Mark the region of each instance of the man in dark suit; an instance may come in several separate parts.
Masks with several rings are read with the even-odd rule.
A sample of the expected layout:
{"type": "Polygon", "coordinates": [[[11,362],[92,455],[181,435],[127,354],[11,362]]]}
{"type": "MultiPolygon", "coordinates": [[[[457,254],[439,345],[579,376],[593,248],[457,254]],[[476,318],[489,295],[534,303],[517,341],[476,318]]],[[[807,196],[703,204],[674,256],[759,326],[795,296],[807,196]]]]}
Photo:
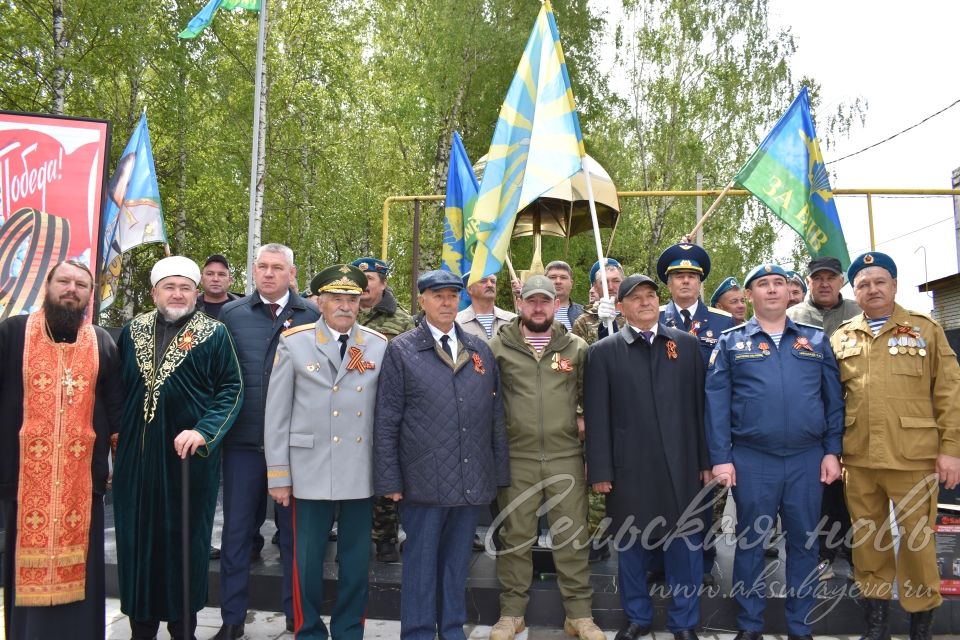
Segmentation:
{"type": "Polygon", "coordinates": [[[616,640],[632,640],[649,633],[654,611],[645,576],[658,548],[662,548],[667,578],[673,594],[667,625],[678,640],[695,640],[699,614],[699,590],[703,573],[701,543],[705,526],[702,509],[697,508],[703,486],[711,479],[703,426],[703,398],[705,367],[696,337],[658,322],[659,310],[658,286],[651,278],[635,273],[624,280],[618,291],[618,307],[628,326],[591,346],[588,353],[584,393],[588,479],[595,491],[607,494],[607,511],[619,556],[621,599],[628,623],[616,635],[616,640]],[[669,489],[660,487],[666,478],[671,485],[669,489]]]}

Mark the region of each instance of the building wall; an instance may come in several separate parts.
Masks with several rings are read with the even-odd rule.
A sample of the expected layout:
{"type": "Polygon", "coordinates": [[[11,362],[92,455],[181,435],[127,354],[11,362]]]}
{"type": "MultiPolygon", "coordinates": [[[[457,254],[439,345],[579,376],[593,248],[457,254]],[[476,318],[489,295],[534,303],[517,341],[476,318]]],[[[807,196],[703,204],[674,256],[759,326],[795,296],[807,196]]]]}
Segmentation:
{"type": "Polygon", "coordinates": [[[960,329],[960,281],[949,284],[943,288],[939,288],[934,291],[934,304],[932,315],[943,327],[945,330],[960,329]]]}

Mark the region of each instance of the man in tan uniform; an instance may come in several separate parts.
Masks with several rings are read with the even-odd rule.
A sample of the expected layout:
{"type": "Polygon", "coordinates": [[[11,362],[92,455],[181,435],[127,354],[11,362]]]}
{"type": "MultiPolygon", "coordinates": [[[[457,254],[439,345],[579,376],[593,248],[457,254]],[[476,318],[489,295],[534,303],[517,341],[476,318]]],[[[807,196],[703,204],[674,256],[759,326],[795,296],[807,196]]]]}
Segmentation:
{"type": "Polygon", "coordinates": [[[853,525],[854,577],[865,598],[867,624],[866,639],[879,640],[889,637],[887,621],[893,581],[896,577],[901,608],[910,613],[910,640],[931,639],[933,611],[942,603],[933,529],[940,481],[950,490],[960,482],[960,367],[940,325],[926,315],[904,309],[895,303],[897,268],[892,258],[874,251],[859,256],[849,267],[848,276],[863,313],[841,324],[830,340],[840,367],[846,402],[846,425],[843,446],[847,501],[853,525]],[[889,524],[889,501],[893,502],[900,544],[895,558],[889,524]]]}

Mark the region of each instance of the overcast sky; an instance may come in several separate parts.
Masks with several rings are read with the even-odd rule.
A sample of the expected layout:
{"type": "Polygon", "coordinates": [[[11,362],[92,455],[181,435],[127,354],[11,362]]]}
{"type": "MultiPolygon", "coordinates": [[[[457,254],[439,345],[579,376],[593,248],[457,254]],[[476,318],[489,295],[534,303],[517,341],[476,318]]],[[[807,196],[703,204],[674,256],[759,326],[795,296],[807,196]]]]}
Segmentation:
{"type": "MultiPolygon", "coordinates": [[[[821,84],[819,113],[827,114],[842,102],[852,102],[858,97],[867,101],[866,126],[856,125],[848,138],[837,141],[835,147],[821,147],[835,188],[951,188],[951,172],[960,165],[960,104],[912,130],[854,157],[830,165],[832,161],[882,140],[918,122],[960,99],[960,84],[955,81],[960,56],[960,2],[917,0],[906,5],[886,0],[863,1],[859,0],[771,0],[771,24],[791,28],[798,48],[791,65],[795,78],[811,76],[821,84]]],[[[892,255],[899,267],[898,303],[924,312],[932,308],[932,299],[916,290],[919,283],[958,273],[958,263],[952,199],[948,197],[873,197],[876,249],[892,255]]],[[[851,259],[870,248],[865,196],[836,197],[851,259]]],[[[611,17],[617,13],[621,0],[594,0],[597,8],[611,7],[611,17]]],[[[622,190],[634,185],[618,185],[622,190]]]]}

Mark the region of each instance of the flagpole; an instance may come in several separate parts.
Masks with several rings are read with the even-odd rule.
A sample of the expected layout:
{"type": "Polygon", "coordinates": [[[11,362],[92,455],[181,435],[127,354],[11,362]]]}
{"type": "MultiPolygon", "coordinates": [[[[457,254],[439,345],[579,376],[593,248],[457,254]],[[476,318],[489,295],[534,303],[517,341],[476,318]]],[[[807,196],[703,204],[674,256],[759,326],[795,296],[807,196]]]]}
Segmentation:
{"type": "Polygon", "coordinates": [[[720,193],[715,201],[711,205],[694,227],[684,238],[688,241],[692,242],[692,240],[703,226],[708,217],[714,212],[720,203],[726,196],[729,191],[735,186],[736,182],[735,180],[731,180],[720,193]]]}
{"type": "Polygon", "coordinates": [[[260,140],[264,132],[266,117],[266,105],[261,105],[263,92],[265,34],[266,28],[268,0],[260,0],[259,23],[256,60],[254,105],[250,189],[250,201],[248,230],[246,286],[245,290],[248,295],[253,292],[254,252],[260,243],[261,233],[262,195],[260,188],[260,182],[262,175],[260,140]]]}
{"type": "MultiPolygon", "coordinates": [[[[583,158],[582,166],[582,170],[584,174],[586,186],[596,249],[598,257],[599,269],[603,290],[603,298],[609,297],[606,273],[606,260],[603,251],[596,208],[594,195],[592,187],[592,180],[588,165],[585,158],[583,158]]],[[[608,335],[613,335],[613,321],[608,319],[605,323],[608,335]]]]}

